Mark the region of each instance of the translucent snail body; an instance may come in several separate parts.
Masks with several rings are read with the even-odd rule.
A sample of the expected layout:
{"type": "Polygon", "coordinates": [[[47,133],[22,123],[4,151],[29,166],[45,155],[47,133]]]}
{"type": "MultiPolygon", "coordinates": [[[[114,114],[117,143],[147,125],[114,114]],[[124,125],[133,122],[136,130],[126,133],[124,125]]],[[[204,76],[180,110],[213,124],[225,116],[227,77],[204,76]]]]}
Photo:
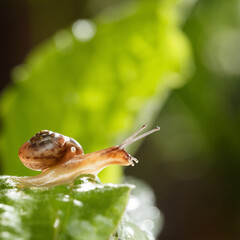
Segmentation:
{"type": "Polygon", "coordinates": [[[41,173],[33,177],[20,177],[15,179],[23,184],[23,185],[33,187],[49,187],[71,182],[80,175],[85,174],[97,174],[104,168],[110,165],[115,164],[126,166],[133,165],[139,161],[125,151],[125,148],[132,143],[160,129],[159,127],[151,130],[139,136],[136,136],[147,126],[145,125],[121,144],[117,146],[86,154],[84,154],[81,145],[75,140],[60,134],[45,130],[39,132],[22,146],[19,150],[19,157],[23,164],[30,169],[44,171],[41,173]]]}

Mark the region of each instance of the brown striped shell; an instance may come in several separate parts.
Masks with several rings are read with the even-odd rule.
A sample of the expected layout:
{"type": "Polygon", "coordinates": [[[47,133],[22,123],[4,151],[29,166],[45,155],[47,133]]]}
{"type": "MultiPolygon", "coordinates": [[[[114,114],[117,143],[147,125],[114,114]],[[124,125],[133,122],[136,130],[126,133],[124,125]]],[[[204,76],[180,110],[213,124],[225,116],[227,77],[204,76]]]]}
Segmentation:
{"type": "Polygon", "coordinates": [[[61,134],[46,130],[38,132],[35,136],[33,136],[30,140],[23,144],[19,150],[19,157],[22,163],[27,167],[33,170],[42,171],[54,166],[60,162],[66,161],[77,155],[83,154],[83,150],[80,144],[75,140],[69,137],[67,137],[61,134]]]}

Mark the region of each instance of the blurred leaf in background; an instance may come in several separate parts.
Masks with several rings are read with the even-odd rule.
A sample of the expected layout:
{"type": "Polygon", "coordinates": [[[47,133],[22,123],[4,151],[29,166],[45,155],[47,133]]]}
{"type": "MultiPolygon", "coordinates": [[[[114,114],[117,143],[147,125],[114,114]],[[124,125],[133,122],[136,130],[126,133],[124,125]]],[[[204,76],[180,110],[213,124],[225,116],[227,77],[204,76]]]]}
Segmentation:
{"type": "Polygon", "coordinates": [[[174,90],[161,112],[157,121],[161,128],[161,135],[154,135],[148,138],[138,154],[145,160],[151,151],[151,168],[146,167],[150,164],[142,161],[141,168],[128,168],[126,173],[148,179],[157,194],[158,205],[164,213],[166,225],[161,234],[161,239],[196,239],[196,235],[201,239],[239,239],[240,199],[239,189],[240,155],[240,77],[239,67],[240,45],[240,21],[239,0],[220,1],[216,0],[199,0],[184,23],[184,30],[192,44],[195,58],[195,72],[190,81],[183,88],[174,90]]]}
{"type": "MultiPolygon", "coordinates": [[[[64,29],[58,32],[50,39],[32,51],[23,64],[15,68],[12,74],[14,83],[3,92],[1,100],[1,119],[2,123],[0,153],[3,168],[1,173],[12,175],[31,175],[35,173],[25,168],[20,162],[17,154],[19,147],[39,130],[48,129],[74,138],[81,143],[86,153],[117,144],[131,132],[145,122],[151,123],[172,88],[180,86],[184,83],[191,69],[191,64],[189,43],[178,25],[178,13],[176,7],[176,1],[154,1],[140,0],[126,3],[122,8],[118,6],[100,15],[93,20],[82,19],[77,21],[68,29],[64,29]]],[[[121,175],[121,169],[117,167],[105,171],[102,177],[103,181],[118,182],[121,175]]]]}
{"type": "Polygon", "coordinates": [[[127,183],[135,186],[135,188],[131,190],[131,195],[130,195],[126,211],[127,216],[128,214],[128,222],[130,222],[129,219],[134,223],[147,232],[151,232],[156,238],[162,230],[164,223],[164,218],[162,213],[156,206],[156,198],[152,188],[148,184],[142,180],[132,177],[127,177],[126,179],[127,183]]]}
{"type": "Polygon", "coordinates": [[[227,168],[231,173],[232,178],[234,171],[234,165],[239,167],[240,145],[239,139],[240,127],[240,100],[239,96],[240,84],[239,59],[240,53],[239,38],[240,34],[239,1],[235,0],[229,1],[199,1],[190,16],[185,23],[184,30],[191,40],[193,45],[196,62],[196,70],[191,80],[181,89],[175,90],[168,102],[160,119],[163,129],[161,133],[164,141],[158,141],[158,144],[162,145],[161,152],[169,165],[169,169],[177,178],[188,179],[192,179],[200,177],[207,173],[213,165],[218,165],[226,175],[227,168]],[[208,18],[204,18],[205,14],[208,18]]]}

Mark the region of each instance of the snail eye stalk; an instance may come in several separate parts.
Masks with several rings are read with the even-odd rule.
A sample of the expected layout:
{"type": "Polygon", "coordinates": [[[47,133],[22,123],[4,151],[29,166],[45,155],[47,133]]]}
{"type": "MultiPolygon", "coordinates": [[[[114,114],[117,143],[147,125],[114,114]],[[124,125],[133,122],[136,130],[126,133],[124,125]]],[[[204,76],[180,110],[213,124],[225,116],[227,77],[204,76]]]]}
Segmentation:
{"type": "Polygon", "coordinates": [[[138,136],[137,135],[144,130],[147,126],[147,124],[144,124],[141,128],[128,138],[119,145],[119,149],[123,149],[125,148],[134,142],[135,142],[155,132],[160,130],[160,127],[157,126],[157,127],[138,136]]]}

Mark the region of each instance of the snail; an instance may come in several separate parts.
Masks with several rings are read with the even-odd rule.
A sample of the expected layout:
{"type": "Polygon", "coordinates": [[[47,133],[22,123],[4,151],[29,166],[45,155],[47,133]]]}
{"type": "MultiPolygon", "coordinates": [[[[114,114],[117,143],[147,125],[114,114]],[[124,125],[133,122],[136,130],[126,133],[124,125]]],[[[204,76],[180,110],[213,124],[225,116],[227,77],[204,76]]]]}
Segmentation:
{"type": "Polygon", "coordinates": [[[136,132],[119,145],[87,154],[84,154],[83,149],[77,141],[71,138],[58,133],[46,130],[40,131],[28,141],[22,145],[19,151],[19,157],[22,163],[27,167],[33,170],[42,171],[40,174],[32,177],[18,177],[16,180],[22,183],[23,185],[33,187],[49,187],[71,182],[80,175],[85,174],[92,174],[96,175],[104,168],[110,165],[115,164],[126,166],[133,165],[139,161],[126,152],[125,148],[134,142],[156,131],[160,130],[159,126],[147,132],[137,136],[147,125],[145,124],[136,132]]]}

